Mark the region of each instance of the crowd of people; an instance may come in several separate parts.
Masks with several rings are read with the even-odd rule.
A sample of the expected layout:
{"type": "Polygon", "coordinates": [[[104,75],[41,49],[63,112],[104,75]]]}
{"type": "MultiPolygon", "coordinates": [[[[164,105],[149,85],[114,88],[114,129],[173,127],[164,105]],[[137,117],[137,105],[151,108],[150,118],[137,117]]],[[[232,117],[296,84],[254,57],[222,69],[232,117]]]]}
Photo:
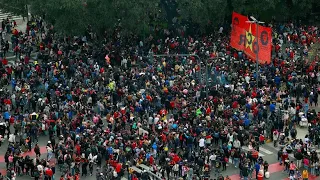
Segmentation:
{"type": "MultiPolygon", "coordinates": [[[[257,177],[260,171],[268,172],[269,163],[259,156],[259,146],[269,138],[274,140],[274,145],[283,146],[278,155],[290,175],[294,175],[296,168],[290,164],[295,163],[297,168],[304,166],[311,174],[319,175],[319,159],[313,148],[320,145],[319,124],[320,116],[309,106],[318,106],[320,74],[317,58],[307,60],[311,44],[318,42],[319,33],[317,27],[299,25],[294,23],[280,24],[273,23],[274,35],[273,64],[260,66],[259,71],[259,85],[255,80],[257,76],[254,65],[246,55],[231,48],[228,33],[221,28],[218,33],[206,36],[188,35],[184,27],[168,30],[155,29],[156,33],[143,41],[136,36],[122,37],[121,31],[107,32],[101,37],[97,36],[89,25],[85,36],[73,37],[61,36],[55,32],[54,27],[45,23],[41,18],[33,18],[27,25],[25,32],[20,32],[13,28],[9,50],[13,51],[17,57],[15,64],[11,65],[4,55],[1,59],[1,83],[4,88],[0,90],[2,119],[0,126],[1,139],[6,138],[9,144],[5,156],[8,179],[14,179],[19,175],[28,175],[38,179],[52,180],[57,171],[62,172],[60,179],[78,179],[82,176],[91,176],[96,175],[97,179],[111,179],[118,180],[124,177],[130,180],[146,180],[152,178],[164,179],[179,178],[190,180],[197,179],[231,179],[220,174],[231,164],[238,168],[242,178],[257,177]],[[296,127],[305,117],[309,124],[309,135],[303,140],[296,139],[297,133],[296,127]],[[46,155],[42,155],[38,143],[39,136],[47,136],[46,155]],[[140,172],[130,167],[146,165],[149,169],[140,172]],[[22,152],[35,151],[36,157],[22,156],[22,152]],[[290,146],[296,158],[289,160],[288,153],[290,146]],[[36,60],[31,60],[31,56],[35,51],[37,55],[36,60]],[[248,146],[250,151],[244,152],[241,146],[248,146]],[[166,54],[169,56],[161,58],[153,55],[166,54]],[[194,54],[187,57],[180,56],[176,54],[194,54]]],[[[11,31],[11,26],[1,26],[7,29],[11,31]]]]}

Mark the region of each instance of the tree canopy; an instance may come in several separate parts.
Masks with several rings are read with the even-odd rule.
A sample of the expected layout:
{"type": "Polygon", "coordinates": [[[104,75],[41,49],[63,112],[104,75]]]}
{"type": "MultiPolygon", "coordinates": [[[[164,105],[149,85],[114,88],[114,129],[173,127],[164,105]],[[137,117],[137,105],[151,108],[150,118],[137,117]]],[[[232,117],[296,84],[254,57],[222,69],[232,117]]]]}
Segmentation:
{"type": "Polygon", "coordinates": [[[45,15],[45,19],[50,22],[54,23],[56,29],[62,30],[66,33],[74,34],[84,32],[84,30],[89,24],[95,29],[100,30],[117,25],[121,25],[127,30],[134,33],[140,33],[144,27],[142,25],[142,21],[149,22],[150,20],[148,13],[153,13],[157,12],[157,0],[151,0],[147,1],[139,0],[134,1],[124,0],[49,0],[29,0],[31,5],[31,10],[33,14],[40,15],[45,15]]]}
{"type": "Polygon", "coordinates": [[[288,20],[312,17],[317,17],[313,14],[320,6],[320,1],[316,0],[220,0],[136,0],[134,1],[128,0],[37,0],[0,0],[1,9],[15,14],[26,15],[26,4],[30,5],[32,14],[44,17],[46,21],[52,23],[59,30],[67,34],[76,34],[83,33],[87,26],[90,25],[96,30],[100,31],[117,26],[125,31],[137,34],[143,34],[158,23],[171,24],[177,21],[172,18],[177,18],[178,23],[185,22],[190,22],[197,25],[201,30],[205,31],[208,26],[215,27],[230,23],[231,17],[231,12],[234,11],[247,15],[253,15],[263,21],[268,21],[273,19],[282,20],[288,20]]]}

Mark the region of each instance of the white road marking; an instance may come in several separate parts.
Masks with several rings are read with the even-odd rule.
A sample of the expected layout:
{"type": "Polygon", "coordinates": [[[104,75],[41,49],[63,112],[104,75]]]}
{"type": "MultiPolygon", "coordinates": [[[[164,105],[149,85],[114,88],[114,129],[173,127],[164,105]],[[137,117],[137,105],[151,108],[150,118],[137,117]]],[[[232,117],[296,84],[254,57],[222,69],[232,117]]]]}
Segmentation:
{"type": "MultiPolygon", "coordinates": [[[[248,147],[246,146],[242,146],[242,149],[248,152],[249,151],[250,151],[248,147]]],[[[259,156],[264,157],[265,155],[259,152],[259,156]]]]}
{"type": "Polygon", "coordinates": [[[259,150],[269,155],[273,154],[274,153],[262,147],[259,147],[259,150]]]}

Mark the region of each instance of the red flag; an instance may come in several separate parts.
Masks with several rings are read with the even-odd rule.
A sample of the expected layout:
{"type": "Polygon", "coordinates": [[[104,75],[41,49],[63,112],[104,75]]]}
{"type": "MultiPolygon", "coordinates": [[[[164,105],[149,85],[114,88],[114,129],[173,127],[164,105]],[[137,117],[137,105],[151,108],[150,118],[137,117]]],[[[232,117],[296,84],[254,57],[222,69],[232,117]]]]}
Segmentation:
{"type": "Polygon", "coordinates": [[[240,44],[244,46],[244,51],[249,57],[255,61],[256,61],[257,57],[257,53],[258,55],[259,63],[262,64],[270,64],[271,60],[271,52],[272,46],[271,48],[272,42],[272,32],[271,28],[267,27],[264,27],[259,25],[247,23],[246,26],[247,26],[245,34],[241,35],[240,40],[240,44]]]}
{"type": "Polygon", "coordinates": [[[240,36],[243,34],[245,34],[246,29],[246,21],[248,21],[248,19],[247,17],[242,15],[235,12],[233,12],[232,19],[232,25],[231,40],[230,45],[234,48],[240,51],[242,51],[246,48],[245,47],[243,44],[240,43],[239,45],[240,40],[240,36]]]}
{"type": "Polygon", "coordinates": [[[258,25],[258,34],[257,32],[257,28],[256,24],[252,24],[248,22],[248,18],[240,14],[233,12],[232,26],[231,39],[230,45],[234,48],[240,51],[244,51],[251,59],[255,61],[257,57],[256,55],[258,54],[259,64],[270,64],[271,60],[271,56],[272,34],[271,28],[258,25]]]}

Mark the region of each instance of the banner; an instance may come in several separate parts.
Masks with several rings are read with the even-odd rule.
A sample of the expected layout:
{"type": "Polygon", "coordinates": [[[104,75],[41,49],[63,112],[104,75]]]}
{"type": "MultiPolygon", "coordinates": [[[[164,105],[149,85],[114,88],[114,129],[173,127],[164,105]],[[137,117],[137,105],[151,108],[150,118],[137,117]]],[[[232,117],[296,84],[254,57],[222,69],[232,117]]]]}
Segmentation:
{"type": "Polygon", "coordinates": [[[233,12],[232,28],[231,37],[231,41],[230,45],[234,48],[240,51],[244,51],[252,60],[256,61],[258,53],[259,64],[271,64],[272,33],[272,29],[268,27],[264,27],[260,25],[257,26],[256,24],[247,22],[248,18],[240,14],[233,12]]]}
{"type": "Polygon", "coordinates": [[[239,39],[242,34],[245,34],[246,30],[245,31],[246,25],[246,21],[248,21],[248,19],[247,17],[242,15],[235,12],[233,12],[232,19],[232,23],[231,40],[230,45],[234,48],[240,51],[244,51],[244,47],[245,48],[243,45],[239,44],[239,39]]]}
{"type": "Polygon", "coordinates": [[[259,25],[247,23],[247,29],[245,33],[245,35],[241,35],[240,38],[239,44],[243,45],[245,47],[244,51],[252,60],[256,61],[257,59],[257,53],[258,55],[259,63],[262,64],[270,64],[271,62],[272,35],[271,31],[272,32],[271,28],[259,25]]]}

